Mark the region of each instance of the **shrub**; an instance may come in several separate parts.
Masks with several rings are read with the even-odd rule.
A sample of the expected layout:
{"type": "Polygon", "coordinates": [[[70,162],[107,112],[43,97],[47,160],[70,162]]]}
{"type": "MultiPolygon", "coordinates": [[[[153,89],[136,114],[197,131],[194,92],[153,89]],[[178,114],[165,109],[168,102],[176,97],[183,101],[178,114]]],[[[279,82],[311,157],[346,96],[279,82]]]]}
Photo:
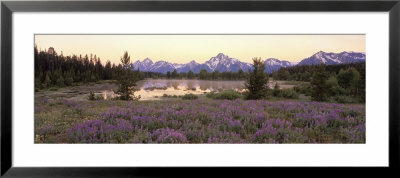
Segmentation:
{"type": "Polygon", "coordinates": [[[306,96],[310,96],[312,91],[311,86],[310,84],[300,84],[302,85],[298,85],[293,88],[297,93],[305,94],[306,96]]]}
{"type": "Polygon", "coordinates": [[[95,96],[94,91],[90,91],[88,96],[88,100],[95,100],[95,96]]]}
{"type": "Polygon", "coordinates": [[[337,77],[338,84],[343,88],[347,89],[353,92],[353,93],[356,92],[358,82],[360,78],[360,75],[358,71],[353,67],[350,68],[345,70],[341,69],[337,77]]]}
{"type": "Polygon", "coordinates": [[[88,96],[88,100],[102,100],[105,99],[101,96],[96,96],[94,93],[94,91],[90,91],[88,96]]]}
{"type": "Polygon", "coordinates": [[[65,85],[69,86],[72,85],[73,82],[73,78],[71,77],[67,77],[64,82],[65,84],[65,85]]]}
{"type": "Polygon", "coordinates": [[[198,96],[193,94],[186,94],[181,98],[184,100],[193,100],[198,98],[198,96]]]}
{"type": "Polygon", "coordinates": [[[60,87],[64,87],[64,79],[61,75],[60,78],[59,77],[56,81],[56,85],[60,87]]]}
{"type": "Polygon", "coordinates": [[[209,92],[211,93],[207,93],[206,96],[208,98],[214,99],[214,98],[216,94],[215,92],[209,92]]]}
{"type": "Polygon", "coordinates": [[[177,98],[181,96],[173,95],[163,94],[162,97],[167,98],[177,98]]]}
{"type": "Polygon", "coordinates": [[[241,93],[231,90],[227,90],[219,93],[210,93],[206,95],[206,97],[214,99],[221,99],[234,100],[242,97],[241,93]]]}
{"type": "Polygon", "coordinates": [[[272,96],[279,97],[281,96],[281,91],[278,83],[276,81],[272,94],[274,95],[272,96]]]}
{"type": "Polygon", "coordinates": [[[294,99],[300,98],[299,97],[299,96],[297,92],[293,89],[285,89],[281,90],[281,96],[285,98],[294,99]]]}
{"type": "Polygon", "coordinates": [[[339,103],[354,103],[358,102],[352,97],[350,96],[337,96],[333,98],[335,99],[334,100],[339,103]]]}

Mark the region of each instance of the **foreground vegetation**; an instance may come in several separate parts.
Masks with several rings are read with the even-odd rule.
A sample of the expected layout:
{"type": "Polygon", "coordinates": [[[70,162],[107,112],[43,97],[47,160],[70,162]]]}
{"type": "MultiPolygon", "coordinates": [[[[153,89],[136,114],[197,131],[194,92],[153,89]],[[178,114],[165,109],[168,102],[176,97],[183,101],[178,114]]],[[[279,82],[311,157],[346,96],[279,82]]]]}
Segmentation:
{"type": "Polygon", "coordinates": [[[141,102],[107,100],[76,102],[66,99],[60,100],[52,100],[45,97],[35,102],[35,143],[365,143],[365,105],[355,105],[313,102],[281,101],[272,102],[264,100],[254,100],[248,101],[240,99],[234,100],[212,100],[208,99],[182,100],[142,101],[141,102]]]}
{"type": "Polygon", "coordinates": [[[275,80],[279,80],[292,81],[293,83],[298,82],[305,81],[310,83],[301,84],[295,87],[296,92],[311,96],[314,101],[333,101],[343,103],[365,103],[365,91],[366,82],[365,67],[365,62],[357,63],[333,65],[313,65],[295,66],[287,68],[283,68],[271,74],[275,80]]]}

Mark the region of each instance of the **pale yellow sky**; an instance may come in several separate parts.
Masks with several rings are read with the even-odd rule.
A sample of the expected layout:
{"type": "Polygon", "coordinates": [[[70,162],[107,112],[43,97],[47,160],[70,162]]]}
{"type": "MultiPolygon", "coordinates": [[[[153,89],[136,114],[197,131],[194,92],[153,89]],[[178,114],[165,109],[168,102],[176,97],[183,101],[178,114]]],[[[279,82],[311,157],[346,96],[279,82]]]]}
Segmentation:
{"type": "Polygon", "coordinates": [[[148,57],[154,61],[163,60],[174,63],[186,63],[192,60],[202,63],[208,60],[219,53],[223,53],[231,57],[236,58],[243,62],[251,62],[253,57],[260,57],[264,60],[267,58],[276,58],[280,60],[285,60],[293,62],[298,62],[303,59],[310,56],[319,51],[332,52],[352,51],[359,52],[365,52],[366,47],[365,42],[365,35],[35,35],[35,44],[43,50],[53,46],[59,55],[62,51],[64,55],[95,54],[101,58],[103,65],[107,59],[114,63],[119,63],[120,58],[126,50],[131,56],[131,61],[142,60],[148,57]]]}

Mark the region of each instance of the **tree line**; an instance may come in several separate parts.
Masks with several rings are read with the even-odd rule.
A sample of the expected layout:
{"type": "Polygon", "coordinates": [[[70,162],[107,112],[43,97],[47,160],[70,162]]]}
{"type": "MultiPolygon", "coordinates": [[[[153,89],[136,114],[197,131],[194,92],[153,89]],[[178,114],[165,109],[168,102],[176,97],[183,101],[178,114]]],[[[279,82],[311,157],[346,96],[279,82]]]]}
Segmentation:
{"type": "Polygon", "coordinates": [[[310,83],[311,85],[311,96],[313,100],[318,101],[326,101],[332,99],[341,103],[365,102],[365,89],[366,85],[365,74],[365,64],[364,62],[363,68],[359,68],[359,70],[353,66],[349,65],[345,66],[342,65],[342,68],[338,69],[337,72],[330,70],[326,69],[330,66],[321,65],[317,66],[317,71],[314,73],[310,83]]]}
{"type": "Polygon", "coordinates": [[[293,89],[283,90],[279,89],[278,83],[272,90],[268,85],[269,79],[269,75],[264,72],[265,67],[264,62],[259,58],[253,58],[253,69],[250,73],[246,81],[245,85],[248,91],[246,94],[246,99],[264,99],[273,96],[277,97],[283,95],[290,97],[298,95],[295,93],[301,93],[311,97],[312,101],[334,101],[342,103],[365,102],[365,63],[344,64],[338,65],[331,65],[327,66],[326,64],[306,66],[296,66],[288,68],[282,68],[271,75],[276,80],[290,80],[309,81],[309,83],[302,84],[294,87],[293,89]]]}
{"type": "MultiPolygon", "coordinates": [[[[108,61],[103,66],[101,59],[95,55],[92,54],[88,55],[77,55],[65,56],[62,54],[58,54],[52,47],[47,51],[43,50],[39,51],[35,45],[34,49],[35,77],[35,88],[40,89],[52,87],[59,87],[75,85],[82,83],[96,82],[100,80],[118,80],[124,73],[128,65],[124,68],[123,64],[121,63],[117,65],[108,61]]],[[[142,73],[138,71],[133,71],[137,75],[139,79],[144,79],[150,73],[142,73]]]]}
{"type": "MultiPolygon", "coordinates": [[[[270,75],[271,76],[276,80],[286,80],[301,81],[305,81],[310,82],[314,74],[320,70],[319,65],[307,65],[297,66],[298,65],[290,67],[285,68],[281,68],[270,75]]],[[[334,74],[338,74],[341,69],[346,69],[351,68],[351,67],[355,69],[360,73],[361,77],[366,75],[365,74],[365,62],[362,62],[358,63],[341,64],[335,65],[329,65],[325,66],[325,71],[332,75],[334,74]]]]}
{"type": "Polygon", "coordinates": [[[240,69],[238,72],[224,71],[226,72],[220,72],[216,70],[212,72],[208,72],[207,70],[203,69],[197,74],[191,71],[191,70],[187,72],[182,72],[178,73],[176,69],[171,72],[169,71],[165,74],[165,78],[170,79],[180,79],[184,78],[189,79],[210,80],[244,80],[248,77],[248,73],[247,73],[240,69]]]}
{"type": "MultiPolygon", "coordinates": [[[[115,80],[119,88],[114,93],[118,95],[117,99],[126,100],[136,100],[140,99],[140,96],[135,96],[134,92],[138,90],[135,88],[136,82],[143,79],[147,75],[153,75],[150,73],[143,73],[138,70],[132,70],[131,66],[130,55],[126,51],[120,59],[121,63],[117,65],[113,64],[109,61],[103,66],[99,57],[91,54],[89,58],[88,54],[83,57],[80,55],[65,56],[61,53],[59,56],[53,47],[46,51],[39,51],[35,45],[34,51],[35,69],[35,89],[40,88],[46,88],[54,86],[62,87],[82,83],[95,82],[101,80],[115,80]]],[[[90,91],[89,100],[93,100],[96,99],[93,91],[90,91]]]]}

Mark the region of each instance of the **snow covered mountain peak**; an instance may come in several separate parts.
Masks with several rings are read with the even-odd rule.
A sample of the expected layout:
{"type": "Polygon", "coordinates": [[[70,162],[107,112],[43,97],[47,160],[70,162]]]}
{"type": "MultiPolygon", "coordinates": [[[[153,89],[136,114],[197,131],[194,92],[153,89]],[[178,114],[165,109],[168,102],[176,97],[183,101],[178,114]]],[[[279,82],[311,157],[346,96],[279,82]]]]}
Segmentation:
{"type": "Polygon", "coordinates": [[[222,53],[218,53],[216,57],[217,58],[221,59],[226,58],[230,58],[228,56],[222,53]]]}
{"type": "Polygon", "coordinates": [[[291,62],[287,61],[281,61],[275,58],[269,58],[267,59],[266,59],[264,63],[265,65],[265,70],[267,73],[271,73],[275,71],[280,69],[282,67],[289,67],[294,65],[291,62]]]}
{"type": "MultiPolygon", "coordinates": [[[[198,74],[201,70],[205,70],[208,72],[212,72],[217,70],[220,72],[224,72],[228,71],[235,72],[241,70],[246,72],[253,68],[251,63],[242,62],[236,58],[232,58],[222,53],[218,53],[216,56],[212,57],[204,63],[200,64],[193,60],[188,63],[183,64],[175,63],[170,63],[166,61],[161,60],[154,63],[151,59],[147,58],[142,61],[139,60],[134,63],[132,69],[136,70],[145,71],[164,73],[171,72],[176,69],[178,73],[191,71],[198,74]]],[[[366,57],[365,53],[346,51],[340,53],[336,53],[320,51],[311,56],[302,60],[303,61],[297,62],[281,61],[275,58],[267,58],[264,63],[265,65],[265,72],[270,73],[278,70],[283,67],[290,67],[296,65],[317,65],[323,63],[327,65],[343,64],[348,63],[365,62],[366,57]]]]}
{"type": "Polygon", "coordinates": [[[143,63],[149,64],[153,64],[153,61],[149,58],[145,58],[143,61],[143,63]]]}
{"type": "Polygon", "coordinates": [[[207,67],[208,69],[209,67],[208,71],[213,71],[217,70],[221,72],[222,71],[233,71],[235,72],[241,69],[244,71],[248,69],[247,65],[245,65],[237,59],[235,58],[231,58],[228,56],[222,53],[220,53],[215,56],[216,57],[211,57],[210,60],[206,61],[205,64],[207,67]]]}
{"type": "Polygon", "coordinates": [[[331,65],[348,63],[365,62],[365,54],[363,53],[355,52],[351,52],[331,53],[333,52],[328,53],[326,52],[320,51],[308,58],[301,60],[298,65],[315,65],[322,64],[331,65]]]}
{"type": "Polygon", "coordinates": [[[273,65],[281,63],[281,61],[275,58],[267,58],[264,63],[268,64],[273,65]]]}

